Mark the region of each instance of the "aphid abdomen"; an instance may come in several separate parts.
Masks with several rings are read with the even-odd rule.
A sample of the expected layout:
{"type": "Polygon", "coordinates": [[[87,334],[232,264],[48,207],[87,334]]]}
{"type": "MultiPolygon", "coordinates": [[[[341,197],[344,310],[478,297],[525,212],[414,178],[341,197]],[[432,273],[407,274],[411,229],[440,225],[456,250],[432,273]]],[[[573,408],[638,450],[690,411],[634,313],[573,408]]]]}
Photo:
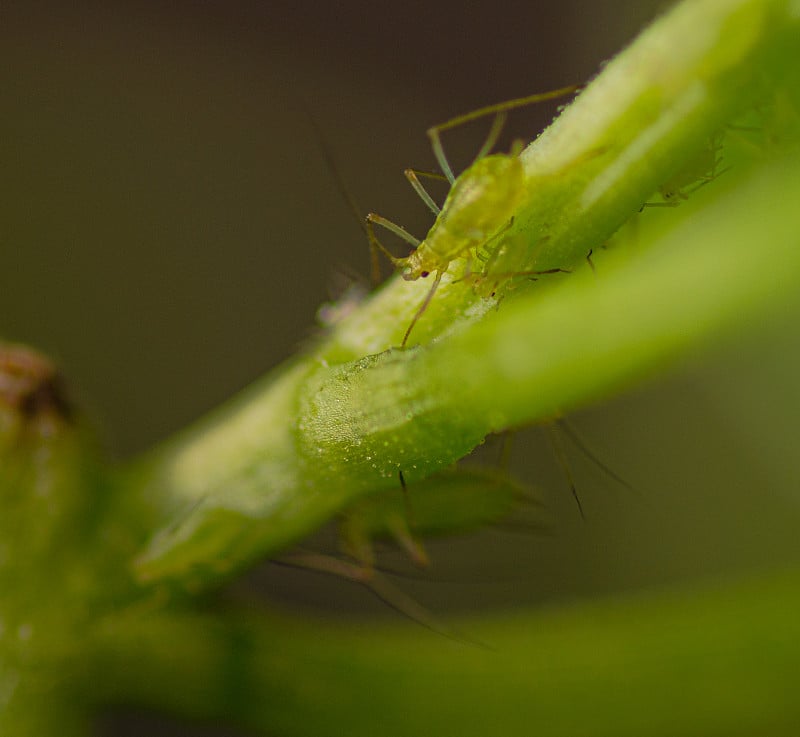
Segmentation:
{"type": "Polygon", "coordinates": [[[442,210],[425,242],[432,255],[444,266],[453,260],[464,256],[473,249],[479,246],[510,219],[524,194],[524,173],[522,164],[518,157],[499,154],[484,157],[463,172],[453,185],[442,210]]]}
{"type": "Polygon", "coordinates": [[[686,200],[691,192],[715,179],[720,174],[718,170],[722,159],[721,155],[722,141],[721,134],[709,139],[704,147],[692,158],[679,169],[665,182],[659,186],[658,190],[664,200],[671,204],[677,204],[676,200],[686,200]]]}
{"type": "Polygon", "coordinates": [[[485,238],[510,219],[520,201],[524,188],[524,173],[522,164],[518,157],[499,154],[485,157],[474,164],[462,174],[453,186],[445,204],[445,213],[449,209],[446,220],[446,228],[450,234],[485,238]]]}

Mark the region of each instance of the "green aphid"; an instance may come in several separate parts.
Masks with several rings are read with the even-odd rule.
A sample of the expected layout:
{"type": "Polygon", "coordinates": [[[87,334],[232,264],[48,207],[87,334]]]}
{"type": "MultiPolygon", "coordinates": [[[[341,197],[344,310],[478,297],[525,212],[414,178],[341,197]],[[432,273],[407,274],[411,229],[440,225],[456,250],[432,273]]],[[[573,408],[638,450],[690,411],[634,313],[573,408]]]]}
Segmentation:
{"type": "MultiPolygon", "coordinates": [[[[437,217],[424,240],[420,241],[401,227],[374,213],[368,214],[366,220],[367,232],[373,254],[373,273],[377,262],[376,253],[383,253],[408,282],[433,275],[433,282],[423,302],[415,314],[402,339],[401,347],[405,345],[414,326],[429,304],[444,274],[455,259],[465,258],[470,262],[477,259],[478,252],[508,226],[517,208],[526,195],[526,177],[519,155],[523,145],[516,143],[509,154],[489,154],[500,133],[508,110],[574,93],[581,88],[578,84],[561,89],[517,99],[482,108],[428,129],[434,153],[442,171],[442,176],[409,169],[404,172],[414,189],[437,217]],[[442,132],[487,115],[494,115],[495,119],[488,136],[473,163],[456,178],[445,156],[440,137],[442,132]],[[373,224],[380,225],[412,245],[415,250],[407,257],[396,258],[380,242],[374,232],[373,224]],[[419,174],[447,180],[452,186],[441,210],[419,181],[419,174]]],[[[551,269],[530,274],[555,273],[561,269],[551,269]]]]}
{"type": "Polygon", "coordinates": [[[692,193],[714,180],[727,170],[719,168],[722,161],[722,146],[723,140],[722,133],[709,138],[699,152],[691,158],[668,179],[658,187],[658,192],[662,198],[662,202],[646,203],[646,206],[667,206],[674,207],[687,200],[692,193]]]}
{"type": "Polygon", "coordinates": [[[532,495],[531,490],[504,473],[491,469],[455,468],[432,476],[422,481],[406,486],[400,473],[402,488],[363,499],[345,511],[339,526],[340,542],[343,551],[366,569],[372,571],[375,565],[374,541],[392,540],[420,567],[428,564],[428,556],[419,538],[460,534],[500,523],[524,505],[536,507],[535,526],[546,527],[540,505],[532,495]]]}

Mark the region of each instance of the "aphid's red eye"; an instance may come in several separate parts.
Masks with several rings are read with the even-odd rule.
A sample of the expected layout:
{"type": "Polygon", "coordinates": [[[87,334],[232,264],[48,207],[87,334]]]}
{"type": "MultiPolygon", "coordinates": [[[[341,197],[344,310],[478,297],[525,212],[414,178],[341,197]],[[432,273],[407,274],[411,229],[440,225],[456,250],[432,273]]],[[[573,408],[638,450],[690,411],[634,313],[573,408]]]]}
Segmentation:
{"type": "Polygon", "coordinates": [[[425,278],[430,275],[428,274],[431,272],[425,271],[424,271],[420,273],[421,278],[425,278]]]}

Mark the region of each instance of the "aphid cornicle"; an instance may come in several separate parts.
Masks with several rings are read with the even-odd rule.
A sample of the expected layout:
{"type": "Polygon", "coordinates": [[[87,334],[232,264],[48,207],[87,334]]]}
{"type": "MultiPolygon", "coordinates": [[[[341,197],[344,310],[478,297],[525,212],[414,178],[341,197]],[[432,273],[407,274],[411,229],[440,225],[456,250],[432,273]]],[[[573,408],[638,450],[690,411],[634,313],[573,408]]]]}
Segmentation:
{"type": "MultiPolygon", "coordinates": [[[[436,215],[436,220],[423,241],[418,240],[401,227],[374,213],[367,214],[366,223],[371,248],[384,254],[408,282],[434,275],[434,281],[404,335],[401,346],[405,346],[412,329],[429,304],[444,274],[455,259],[475,257],[478,249],[483,246],[508,224],[525,195],[525,172],[519,156],[521,145],[516,143],[509,154],[488,154],[498,137],[508,110],[576,92],[581,86],[575,85],[561,89],[521,98],[480,109],[433,127],[428,132],[435,155],[445,177],[452,185],[441,211],[425,190],[412,169],[405,173],[414,188],[436,215]],[[440,138],[441,132],[486,115],[495,115],[495,121],[473,164],[455,178],[444,153],[440,138]],[[383,246],[374,233],[373,224],[379,224],[414,246],[415,251],[406,257],[397,258],[383,246]]],[[[554,273],[559,268],[529,274],[554,273]]]]}

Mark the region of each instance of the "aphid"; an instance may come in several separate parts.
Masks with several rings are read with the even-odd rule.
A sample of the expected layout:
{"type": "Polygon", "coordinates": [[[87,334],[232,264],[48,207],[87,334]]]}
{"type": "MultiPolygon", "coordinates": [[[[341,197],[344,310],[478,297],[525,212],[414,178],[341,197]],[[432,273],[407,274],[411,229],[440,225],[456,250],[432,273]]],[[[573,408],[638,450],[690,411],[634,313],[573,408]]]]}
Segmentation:
{"type": "Polygon", "coordinates": [[[454,468],[434,475],[407,488],[401,472],[400,477],[403,494],[381,494],[361,500],[343,514],[339,529],[341,547],[346,554],[370,569],[375,565],[374,541],[392,539],[417,566],[424,567],[428,564],[428,556],[419,538],[459,534],[497,523],[527,502],[539,512],[531,522],[540,528],[545,528],[540,506],[529,490],[504,472],[483,468],[454,468]]]}
{"type": "Polygon", "coordinates": [[[718,134],[709,138],[701,150],[667,180],[658,187],[658,192],[664,201],[644,203],[648,207],[673,207],[688,199],[691,194],[720,176],[726,169],[719,169],[722,158],[722,135],[718,134]]]}
{"type": "Polygon", "coordinates": [[[513,512],[529,506],[530,512],[525,521],[529,530],[546,530],[548,525],[542,513],[542,506],[529,490],[505,473],[494,469],[456,468],[436,474],[407,488],[401,471],[399,477],[403,493],[386,492],[360,500],[343,512],[339,526],[340,546],[346,558],[304,551],[281,557],[276,563],[332,574],[366,586],[372,593],[398,611],[432,630],[459,640],[466,639],[441,622],[417,602],[394,586],[382,573],[377,561],[374,543],[385,540],[394,541],[416,566],[425,567],[428,563],[428,556],[420,540],[421,536],[431,537],[463,533],[501,522],[513,512]]]}
{"type": "MultiPolygon", "coordinates": [[[[374,213],[367,214],[366,221],[369,241],[373,254],[379,251],[384,254],[408,282],[434,275],[433,283],[403,336],[401,347],[405,346],[413,328],[428,306],[444,274],[455,259],[465,258],[469,261],[478,258],[477,252],[508,225],[516,209],[526,194],[524,169],[519,157],[522,144],[516,143],[508,154],[489,154],[501,131],[508,110],[574,93],[580,89],[579,84],[557,90],[529,96],[482,108],[430,128],[428,133],[437,161],[451,187],[443,206],[439,208],[420,182],[416,170],[406,170],[405,174],[415,190],[437,217],[424,240],[420,241],[401,227],[374,213]],[[447,160],[441,142],[441,133],[489,114],[495,116],[487,138],[472,164],[456,178],[447,160]],[[374,232],[373,224],[380,225],[416,248],[408,257],[394,257],[380,242],[374,232]]],[[[551,269],[530,274],[555,273],[561,269],[551,269]]]]}

